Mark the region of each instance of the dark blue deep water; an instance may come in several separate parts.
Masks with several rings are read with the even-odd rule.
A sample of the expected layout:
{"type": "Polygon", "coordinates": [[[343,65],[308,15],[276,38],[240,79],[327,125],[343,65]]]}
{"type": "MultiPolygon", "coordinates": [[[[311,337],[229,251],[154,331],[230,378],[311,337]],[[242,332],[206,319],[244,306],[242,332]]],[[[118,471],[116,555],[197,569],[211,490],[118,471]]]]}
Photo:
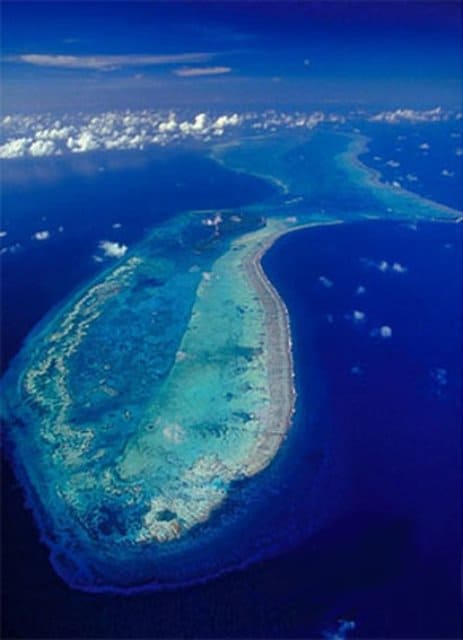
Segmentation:
{"type": "Polygon", "coordinates": [[[320,535],[321,547],[329,540],[333,546],[320,577],[306,577],[324,582],[331,575],[336,615],[356,621],[355,635],[370,637],[460,637],[461,621],[459,612],[461,521],[461,298],[462,225],[426,223],[415,226],[389,222],[364,222],[309,230],[283,237],[264,260],[265,268],[287,302],[292,321],[301,405],[310,401],[310,386],[305,382],[314,355],[323,381],[320,415],[329,432],[312,500],[325,503],[326,533],[320,535]]]}
{"type": "MultiPolygon", "coordinates": [[[[281,492],[274,507],[291,516],[291,540],[281,542],[273,557],[205,584],[169,592],[124,596],[87,594],[71,590],[53,573],[45,546],[40,544],[31,513],[24,509],[22,493],[7,464],[3,464],[3,636],[21,638],[106,637],[317,637],[336,628],[338,619],[354,620],[356,637],[459,637],[462,631],[459,610],[459,581],[461,526],[461,404],[461,224],[364,222],[310,229],[282,237],[264,258],[264,267],[288,305],[292,323],[299,407],[294,428],[271,473],[281,475],[281,492]]],[[[272,194],[261,181],[236,175],[189,155],[135,162],[132,173],[116,163],[95,174],[95,162],[104,167],[102,158],[76,160],[79,165],[59,176],[59,165],[43,164],[34,173],[34,184],[24,196],[19,163],[11,174],[4,198],[8,246],[20,245],[16,251],[5,253],[5,366],[31,327],[60,299],[102,266],[93,259],[99,240],[106,239],[132,244],[142,237],[145,229],[181,209],[237,206],[272,194]],[[50,240],[36,241],[30,237],[40,229],[50,229],[50,240]]],[[[240,546],[240,537],[226,542],[240,546]]]]}
{"type": "Polygon", "coordinates": [[[446,121],[410,124],[409,123],[369,125],[365,128],[366,135],[371,136],[368,152],[363,155],[361,160],[380,172],[383,180],[390,183],[397,182],[401,187],[415,192],[425,197],[460,210],[463,208],[463,131],[462,120],[453,120],[446,121]]]}

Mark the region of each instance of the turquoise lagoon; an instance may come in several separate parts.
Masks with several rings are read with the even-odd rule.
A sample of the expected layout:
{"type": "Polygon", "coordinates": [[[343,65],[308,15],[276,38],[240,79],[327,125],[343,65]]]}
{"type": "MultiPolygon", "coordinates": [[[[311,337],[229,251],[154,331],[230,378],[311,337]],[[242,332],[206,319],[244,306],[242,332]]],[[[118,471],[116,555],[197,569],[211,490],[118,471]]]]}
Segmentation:
{"type": "MultiPolygon", "coordinates": [[[[277,237],[303,227],[378,218],[413,220],[452,218],[459,214],[400,189],[389,188],[357,161],[367,142],[364,138],[322,131],[312,134],[247,138],[210,148],[211,157],[234,170],[267,178],[279,186],[278,194],[257,205],[217,211],[188,211],[156,227],[114,267],[107,269],[73,295],[35,328],[3,380],[4,412],[13,461],[57,572],[72,586],[85,590],[127,590],[141,588],[163,588],[203,579],[253,560],[248,555],[254,531],[248,525],[254,514],[285,498],[277,492],[278,474],[269,472],[281,451],[287,452],[281,464],[290,473],[292,423],[297,430],[296,381],[293,370],[290,322],[284,303],[262,270],[260,258],[277,237]],[[240,544],[230,545],[231,531],[240,544]]],[[[276,538],[285,536],[285,523],[259,539],[259,554],[271,553],[276,538]]]]}

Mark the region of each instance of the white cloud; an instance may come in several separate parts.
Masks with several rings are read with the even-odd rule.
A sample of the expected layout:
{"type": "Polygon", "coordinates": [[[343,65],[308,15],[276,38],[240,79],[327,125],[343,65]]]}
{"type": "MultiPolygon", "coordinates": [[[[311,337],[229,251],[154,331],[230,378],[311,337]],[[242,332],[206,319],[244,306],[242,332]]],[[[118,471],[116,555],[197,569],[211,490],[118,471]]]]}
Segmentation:
{"type": "Polygon", "coordinates": [[[47,230],[42,230],[44,231],[39,231],[35,233],[34,232],[33,238],[39,241],[41,241],[49,239],[50,235],[50,232],[47,230]]]}
{"type": "Polygon", "coordinates": [[[418,177],[413,174],[407,174],[406,177],[407,180],[411,182],[414,182],[418,181],[418,177]]]}
{"type": "Polygon", "coordinates": [[[172,112],[171,112],[167,120],[159,123],[158,128],[158,130],[162,133],[167,133],[175,131],[178,127],[178,124],[176,120],[176,114],[172,112]]]}
{"type": "Polygon", "coordinates": [[[193,134],[202,132],[206,130],[207,116],[205,113],[198,113],[195,117],[192,123],[187,121],[181,122],[179,126],[180,131],[185,134],[193,134]]]}
{"type": "Polygon", "coordinates": [[[58,118],[52,114],[22,115],[9,114],[3,117],[4,133],[3,143],[0,147],[0,157],[6,159],[36,155],[54,155],[89,152],[97,149],[106,150],[142,149],[154,145],[165,145],[180,141],[188,137],[209,142],[216,136],[226,136],[230,129],[241,127],[246,131],[254,130],[273,131],[297,128],[312,129],[322,123],[335,124],[345,122],[346,118],[338,114],[319,111],[311,112],[284,112],[273,110],[258,112],[230,113],[215,113],[205,112],[186,117],[181,111],[165,111],[150,109],[137,110],[108,111],[97,114],[64,114],[58,118]]]}
{"type": "Polygon", "coordinates": [[[431,148],[430,147],[429,143],[425,142],[419,145],[419,149],[423,150],[427,150],[431,148]]]}
{"type": "Polygon", "coordinates": [[[37,66],[53,67],[69,69],[85,69],[105,71],[109,71],[125,67],[151,66],[168,65],[183,63],[192,63],[205,62],[211,59],[215,54],[211,53],[197,52],[192,53],[147,55],[97,55],[83,56],[39,54],[31,53],[10,57],[9,61],[29,64],[37,66]]]}
{"type": "Polygon", "coordinates": [[[20,157],[24,156],[27,150],[28,146],[32,139],[29,138],[23,137],[11,140],[0,146],[0,159],[11,159],[20,157]]]}
{"type": "Polygon", "coordinates": [[[381,337],[386,339],[391,337],[392,335],[392,330],[390,326],[384,325],[382,326],[381,326],[379,330],[379,334],[381,337]]]}
{"type": "Polygon", "coordinates": [[[407,268],[400,263],[398,262],[394,262],[391,267],[391,269],[397,273],[403,273],[407,272],[407,268]]]}
{"type": "Polygon", "coordinates": [[[387,271],[389,268],[389,264],[387,261],[383,260],[377,265],[379,270],[383,272],[387,271]]]}
{"type": "Polygon", "coordinates": [[[348,320],[353,322],[355,324],[361,324],[365,322],[366,320],[366,313],[360,310],[356,309],[351,312],[346,313],[344,317],[348,320]]]}
{"type": "Polygon", "coordinates": [[[392,168],[396,168],[400,166],[400,162],[393,160],[388,160],[386,163],[386,165],[392,167],[392,168]]]}
{"type": "Polygon", "coordinates": [[[0,250],[0,256],[8,253],[10,254],[14,254],[18,252],[21,248],[21,244],[17,243],[16,244],[5,247],[1,249],[0,250]]]}
{"type": "Polygon", "coordinates": [[[89,131],[85,131],[75,138],[71,136],[67,139],[66,146],[73,152],[85,152],[98,149],[100,145],[93,135],[89,131]]]}
{"type": "Polygon", "coordinates": [[[403,265],[397,261],[390,263],[386,260],[382,260],[378,262],[373,261],[369,258],[360,258],[361,262],[368,268],[374,268],[384,273],[392,271],[396,273],[403,273],[407,272],[407,267],[403,265]]]}
{"type": "Polygon", "coordinates": [[[365,286],[359,284],[356,290],[356,295],[363,295],[366,291],[366,290],[365,286]]]}
{"type": "Polygon", "coordinates": [[[29,154],[35,157],[45,156],[49,156],[54,154],[55,150],[55,145],[53,141],[49,140],[35,140],[31,145],[28,150],[29,154]]]}
{"type": "Polygon", "coordinates": [[[370,121],[377,122],[384,122],[393,124],[403,122],[432,122],[447,119],[447,115],[440,106],[435,108],[428,110],[398,109],[394,111],[387,111],[381,112],[369,118],[370,121]]]}
{"type": "Polygon", "coordinates": [[[441,172],[441,175],[445,177],[452,177],[455,175],[454,172],[447,169],[443,169],[441,172]]]}
{"type": "Polygon", "coordinates": [[[230,73],[232,70],[232,68],[224,66],[216,66],[214,67],[191,67],[176,69],[174,72],[176,76],[183,77],[195,77],[215,75],[221,75],[230,73]]]}
{"type": "Polygon", "coordinates": [[[128,249],[127,245],[121,244],[117,242],[113,242],[106,240],[104,240],[99,242],[99,248],[102,250],[105,257],[120,258],[124,256],[128,249]]]}
{"type": "Polygon", "coordinates": [[[230,116],[226,115],[219,116],[212,125],[212,127],[222,129],[228,126],[237,126],[242,122],[242,118],[236,113],[235,113],[230,116]]]}
{"type": "Polygon", "coordinates": [[[223,221],[223,219],[220,213],[218,213],[212,218],[206,218],[202,220],[202,224],[206,226],[211,226],[215,228],[217,231],[217,229],[223,221]]]}
{"type": "Polygon", "coordinates": [[[0,230],[0,238],[6,237],[7,236],[7,232],[3,230],[0,230]]]}
{"type": "Polygon", "coordinates": [[[319,278],[319,282],[326,288],[330,288],[332,287],[334,283],[330,279],[325,276],[320,276],[319,278]]]}
{"type": "Polygon", "coordinates": [[[73,132],[73,128],[68,126],[62,127],[58,120],[53,127],[40,129],[36,131],[35,135],[36,139],[63,140],[67,139],[73,132]]]}
{"type": "Polygon", "coordinates": [[[455,152],[455,155],[459,156],[463,156],[463,148],[457,148],[455,152]]]}

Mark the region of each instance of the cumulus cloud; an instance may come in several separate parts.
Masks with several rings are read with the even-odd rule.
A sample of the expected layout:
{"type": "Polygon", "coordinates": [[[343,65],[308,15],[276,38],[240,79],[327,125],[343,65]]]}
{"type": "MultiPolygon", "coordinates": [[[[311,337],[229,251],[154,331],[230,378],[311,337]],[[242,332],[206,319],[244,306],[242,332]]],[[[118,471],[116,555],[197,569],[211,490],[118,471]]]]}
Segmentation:
{"type": "Polygon", "coordinates": [[[214,227],[217,232],[218,228],[223,221],[223,219],[220,213],[218,213],[212,218],[206,218],[202,220],[202,224],[206,226],[214,227]]]}
{"type": "Polygon", "coordinates": [[[100,145],[97,139],[89,131],[85,131],[76,137],[70,136],[66,142],[66,146],[73,152],[86,152],[98,149],[100,145]]]}
{"type": "Polygon", "coordinates": [[[39,241],[41,241],[49,239],[50,235],[50,232],[47,230],[43,230],[35,233],[34,232],[33,238],[39,241]]]}
{"type": "Polygon", "coordinates": [[[0,159],[9,159],[21,157],[25,155],[27,151],[28,146],[32,140],[30,138],[20,137],[7,142],[0,146],[0,159]]]}
{"type": "Polygon", "coordinates": [[[388,160],[386,163],[386,165],[392,167],[392,168],[396,168],[400,166],[400,162],[393,160],[388,160]]]}
{"type": "Polygon", "coordinates": [[[21,248],[21,244],[17,243],[16,244],[5,247],[1,249],[0,250],[0,256],[6,254],[14,254],[18,252],[21,248]]]}
{"type": "Polygon", "coordinates": [[[162,133],[168,133],[172,132],[176,130],[178,126],[176,119],[176,113],[171,112],[167,120],[160,122],[158,126],[158,130],[162,133]]]}
{"type": "Polygon", "coordinates": [[[407,272],[407,267],[397,261],[391,263],[386,260],[382,260],[377,262],[369,258],[359,258],[365,267],[369,268],[373,268],[378,270],[384,273],[389,272],[393,272],[402,274],[407,272]]]}
{"type": "Polygon", "coordinates": [[[88,56],[62,55],[41,54],[31,53],[10,57],[9,61],[47,67],[51,67],[69,69],[84,69],[104,71],[110,71],[126,67],[150,66],[169,65],[183,63],[196,63],[205,62],[211,59],[214,55],[213,53],[197,52],[192,53],[147,55],[92,55],[88,56]]]}
{"type": "Polygon", "coordinates": [[[35,116],[5,116],[3,120],[7,138],[0,148],[0,157],[9,159],[31,155],[56,155],[67,152],[82,153],[99,149],[141,149],[153,145],[165,145],[189,136],[207,141],[211,135],[223,135],[227,129],[246,123],[250,119],[260,117],[255,114],[225,114],[212,116],[205,113],[198,113],[190,119],[181,119],[178,114],[172,111],[168,113],[152,110],[107,112],[93,116],[87,115],[65,116],[59,120],[47,115],[35,116]]]}
{"type": "Polygon", "coordinates": [[[7,114],[2,118],[3,138],[0,147],[0,158],[8,159],[32,156],[59,155],[69,153],[82,153],[99,150],[143,149],[150,146],[171,144],[189,137],[208,142],[215,137],[223,136],[238,127],[248,132],[255,130],[272,131],[299,128],[312,129],[322,123],[336,125],[346,121],[346,116],[338,114],[319,111],[309,112],[285,112],[273,110],[237,113],[217,113],[203,112],[187,116],[183,111],[144,109],[140,110],[108,111],[97,114],[64,114],[58,118],[52,114],[20,115],[7,114]]]}
{"type": "Polygon", "coordinates": [[[334,283],[330,279],[323,275],[319,277],[319,282],[326,288],[330,288],[332,287],[334,283]]]}
{"type": "Polygon", "coordinates": [[[419,148],[422,150],[429,150],[430,148],[430,147],[429,143],[425,142],[419,145],[419,148]]]}
{"type": "Polygon", "coordinates": [[[445,177],[452,177],[455,175],[454,172],[447,169],[443,169],[441,172],[441,175],[445,177]]]}
{"type": "Polygon", "coordinates": [[[182,77],[197,77],[202,76],[221,75],[230,73],[233,69],[231,67],[223,66],[216,66],[212,67],[187,67],[174,70],[175,75],[182,77]]]}
{"type": "Polygon", "coordinates": [[[366,313],[360,310],[356,309],[350,312],[349,312],[344,315],[345,319],[354,323],[355,324],[363,324],[366,320],[366,313]]]}
{"type": "Polygon", "coordinates": [[[207,129],[207,117],[206,113],[198,113],[192,122],[184,121],[179,124],[179,129],[182,133],[187,134],[195,134],[203,132],[207,129]]]}
{"type": "Polygon", "coordinates": [[[352,314],[352,319],[353,317],[354,322],[363,322],[365,319],[366,318],[366,314],[362,311],[358,310],[354,310],[352,314]]]}
{"type": "Polygon", "coordinates": [[[105,257],[116,258],[120,258],[124,256],[128,249],[127,245],[116,242],[112,242],[107,240],[104,240],[99,242],[99,248],[102,250],[105,257]]]}
{"type": "Polygon", "coordinates": [[[40,139],[33,142],[29,148],[28,151],[30,155],[36,157],[53,155],[55,151],[55,145],[53,141],[49,140],[40,140],[40,139]]]}
{"type": "Polygon", "coordinates": [[[377,264],[378,268],[378,269],[383,272],[387,271],[389,268],[389,264],[387,261],[383,260],[377,264]]]}
{"type": "Polygon", "coordinates": [[[391,337],[392,335],[392,331],[391,327],[387,325],[382,325],[379,330],[379,334],[381,337],[386,339],[391,337]]]}
{"type": "Polygon", "coordinates": [[[378,337],[384,339],[388,339],[392,337],[392,329],[389,325],[384,325],[378,328],[373,328],[370,332],[370,336],[378,338],[378,337]]]}
{"type": "Polygon", "coordinates": [[[223,115],[217,118],[212,125],[213,129],[214,128],[222,129],[228,126],[237,126],[242,122],[242,118],[236,113],[235,113],[230,116],[228,115],[223,115]]]}
{"type": "Polygon", "coordinates": [[[402,109],[397,109],[393,111],[384,111],[376,114],[368,119],[373,122],[384,122],[392,124],[403,122],[409,122],[413,123],[418,122],[430,122],[439,121],[447,118],[448,117],[441,107],[435,107],[437,108],[426,110],[402,109]]]}

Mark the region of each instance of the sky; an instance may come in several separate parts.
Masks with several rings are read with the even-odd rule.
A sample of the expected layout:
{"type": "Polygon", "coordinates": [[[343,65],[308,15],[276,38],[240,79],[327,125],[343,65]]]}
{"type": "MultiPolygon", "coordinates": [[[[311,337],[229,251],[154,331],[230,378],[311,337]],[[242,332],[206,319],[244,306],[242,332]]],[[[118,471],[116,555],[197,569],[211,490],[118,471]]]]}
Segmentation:
{"type": "Polygon", "coordinates": [[[462,35],[461,2],[299,2],[67,2],[63,0],[52,2],[3,2],[2,7],[2,73],[4,114],[50,111],[96,111],[104,109],[189,107],[252,108],[272,107],[291,109],[323,106],[408,107],[426,108],[437,104],[456,108],[461,101],[462,35]]]}

